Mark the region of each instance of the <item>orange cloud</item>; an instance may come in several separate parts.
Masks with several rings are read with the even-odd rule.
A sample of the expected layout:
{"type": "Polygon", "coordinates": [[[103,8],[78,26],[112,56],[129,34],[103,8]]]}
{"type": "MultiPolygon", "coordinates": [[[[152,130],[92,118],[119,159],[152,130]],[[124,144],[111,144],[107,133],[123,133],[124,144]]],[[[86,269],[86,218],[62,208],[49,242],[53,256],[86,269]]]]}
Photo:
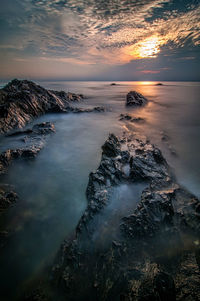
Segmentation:
{"type": "Polygon", "coordinates": [[[161,72],[158,70],[144,70],[139,72],[142,72],[140,73],[149,74],[156,74],[161,72]]]}

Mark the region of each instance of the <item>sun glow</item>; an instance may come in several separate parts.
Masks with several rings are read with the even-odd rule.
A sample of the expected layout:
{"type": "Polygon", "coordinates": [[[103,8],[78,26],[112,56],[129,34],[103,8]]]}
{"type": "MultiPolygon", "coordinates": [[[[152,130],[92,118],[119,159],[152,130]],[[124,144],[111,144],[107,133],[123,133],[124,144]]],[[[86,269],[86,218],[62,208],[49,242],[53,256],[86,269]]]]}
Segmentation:
{"type": "Polygon", "coordinates": [[[138,51],[138,56],[141,58],[156,57],[156,55],[160,52],[159,45],[159,41],[157,37],[153,37],[148,39],[147,39],[142,42],[141,41],[141,46],[139,46],[138,51]]]}
{"type": "Polygon", "coordinates": [[[125,53],[129,58],[137,59],[150,58],[155,58],[160,51],[160,46],[164,44],[162,39],[161,39],[157,36],[151,36],[141,41],[134,45],[127,47],[125,53]]]}

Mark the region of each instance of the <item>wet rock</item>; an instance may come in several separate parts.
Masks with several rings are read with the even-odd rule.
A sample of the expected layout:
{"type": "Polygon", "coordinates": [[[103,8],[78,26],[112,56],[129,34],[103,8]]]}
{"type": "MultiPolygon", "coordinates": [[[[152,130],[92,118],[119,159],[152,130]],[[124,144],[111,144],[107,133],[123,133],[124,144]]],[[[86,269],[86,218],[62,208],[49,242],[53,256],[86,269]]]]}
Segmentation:
{"type": "Polygon", "coordinates": [[[129,106],[142,106],[146,104],[148,100],[141,94],[135,91],[131,91],[127,94],[126,99],[126,105],[129,106]]]}
{"type": "Polygon", "coordinates": [[[21,128],[25,126],[27,122],[29,122],[33,119],[45,113],[50,112],[66,112],[70,111],[71,105],[74,102],[78,102],[82,100],[82,95],[78,95],[71,93],[66,93],[63,91],[59,91],[47,90],[36,84],[30,81],[24,80],[19,80],[15,79],[8,83],[4,88],[0,90],[0,133],[6,133],[15,128],[21,128]]]}
{"type": "Polygon", "coordinates": [[[0,213],[6,210],[7,209],[17,201],[18,199],[17,193],[13,191],[11,186],[7,185],[1,185],[0,190],[0,213]]]}
{"type": "Polygon", "coordinates": [[[39,124],[34,125],[32,129],[30,129],[23,131],[14,132],[11,136],[16,136],[18,137],[19,147],[16,149],[9,149],[5,151],[0,154],[0,173],[1,175],[6,173],[9,166],[13,159],[24,158],[34,158],[40,151],[43,147],[44,147],[47,135],[48,135],[55,132],[55,128],[53,123],[48,122],[44,122],[39,124]]]}
{"type": "Polygon", "coordinates": [[[145,122],[145,119],[140,117],[133,117],[127,114],[120,114],[120,118],[118,119],[121,121],[125,121],[123,120],[128,121],[135,123],[133,122],[137,123],[141,123],[145,122]]]}
{"type": "Polygon", "coordinates": [[[133,122],[137,123],[141,123],[145,122],[145,119],[140,117],[135,117],[131,119],[131,122],[135,123],[133,122]]]}
{"type": "Polygon", "coordinates": [[[120,149],[119,148],[120,144],[118,139],[114,134],[110,134],[108,139],[106,141],[102,147],[103,153],[104,154],[109,157],[116,157],[118,154],[120,149]]]}
{"type": "Polygon", "coordinates": [[[126,114],[120,114],[120,119],[118,120],[131,120],[132,118],[130,115],[126,114]]]}
{"type": "MultiPolygon", "coordinates": [[[[200,236],[199,200],[176,183],[176,179],[161,152],[144,137],[138,137],[134,135],[125,135],[119,138],[111,133],[102,148],[103,152],[100,164],[96,172],[90,173],[87,191],[88,206],[76,227],[75,238],[64,242],[56,260],[52,275],[52,281],[57,288],[64,293],[67,300],[134,300],[139,301],[148,300],[186,300],[190,293],[196,301],[200,299],[196,296],[200,295],[200,289],[197,285],[200,277],[197,273],[199,256],[196,246],[200,236]],[[120,234],[114,241],[112,240],[102,248],[98,249],[98,241],[97,230],[101,229],[101,215],[109,204],[112,187],[124,183],[139,183],[144,181],[146,187],[143,191],[136,209],[134,204],[129,216],[125,216],[116,227],[120,234]],[[123,173],[126,165],[130,167],[130,174],[123,173]],[[187,281],[186,274],[190,275],[191,286],[186,285],[187,281]],[[187,244],[184,243],[187,236],[187,244]]],[[[126,202],[126,196],[124,196],[124,202],[126,202]]]]}
{"type": "Polygon", "coordinates": [[[163,84],[161,83],[157,83],[156,86],[163,86],[163,84]]]}
{"type": "Polygon", "coordinates": [[[97,107],[85,109],[83,108],[79,108],[75,107],[77,108],[73,108],[70,110],[74,113],[83,113],[98,112],[105,112],[105,107],[101,106],[99,106],[97,107]]]}

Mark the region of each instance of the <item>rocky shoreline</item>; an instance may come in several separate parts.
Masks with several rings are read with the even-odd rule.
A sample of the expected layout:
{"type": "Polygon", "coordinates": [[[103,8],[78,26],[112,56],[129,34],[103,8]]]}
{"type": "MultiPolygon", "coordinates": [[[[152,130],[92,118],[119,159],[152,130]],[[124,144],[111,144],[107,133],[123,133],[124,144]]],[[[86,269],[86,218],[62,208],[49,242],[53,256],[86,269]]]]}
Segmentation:
{"type": "MultiPolygon", "coordinates": [[[[111,133],[102,147],[102,155],[100,164],[96,171],[90,173],[86,193],[88,204],[76,228],[74,236],[64,242],[59,251],[50,274],[49,286],[56,296],[62,296],[63,300],[82,301],[108,301],[116,300],[135,301],[200,300],[200,238],[200,204],[197,198],[178,184],[172,171],[159,149],[153,145],[145,136],[124,133],[120,138],[111,133]],[[135,204],[136,193],[133,197],[131,208],[127,214],[120,213],[120,208],[111,216],[106,210],[110,206],[115,188],[125,184],[134,188],[142,184],[142,191],[135,204]],[[108,221],[113,221],[111,228],[108,221]]],[[[35,118],[46,113],[76,113],[105,112],[105,107],[81,108],[72,104],[83,101],[83,95],[47,90],[29,81],[14,80],[0,90],[0,105],[1,109],[0,124],[0,133],[14,139],[17,147],[9,148],[0,154],[0,176],[5,174],[13,160],[35,158],[47,141],[49,135],[55,133],[55,127],[53,123],[47,122],[36,124],[32,128],[20,129],[35,118]]],[[[19,199],[13,188],[8,184],[0,187],[0,213],[6,210],[19,199]]],[[[142,95],[134,91],[130,91],[127,96],[125,105],[134,107],[146,105],[148,100],[142,95]]],[[[43,300],[54,301],[56,297],[52,297],[43,285],[24,299],[26,300],[43,300]]],[[[121,121],[130,122],[145,122],[144,118],[131,116],[122,113],[119,117],[121,121]]],[[[4,244],[7,235],[6,231],[0,231],[0,245],[4,244]]],[[[163,134],[163,141],[167,141],[167,136],[163,134]]],[[[122,200],[126,204],[126,194],[122,200]]]]}
{"type": "MultiPolygon", "coordinates": [[[[104,107],[81,108],[73,105],[73,103],[82,102],[84,98],[83,94],[78,95],[70,92],[47,90],[31,81],[14,79],[10,82],[2,89],[0,89],[0,108],[1,112],[0,117],[0,134],[9,137],[15,137],[15,143],[19,146],[12,147],[0,153],[0,176],[3,176],[7,171],[9,166],[14,159],[20,159],[18,158],[28,159],[36,157],[40,150],[45,146],[47,135],[55,132],[55,128],[54,124],[47,122],[34,125],[32,129],[22,130],[23,127],[34,119],[46,113],[79,113],[102,112],[106,111],[104,107]],[[17,131],[16,129],[21,129],[17,131]]],[[[18,199],[16,193],[8,189],[9,185],[5,185],[1,185],[0,189],[0,212],[4,211],[18,199]]]]}
{"type": "Polygon", "coordinates": [[[35,118],[40,116],[46,113],[68,113],[73,112],[77,113],[90,112],[100,112],[104,111],[104,107],[97,107],[89,109],[85,109],[73,106],[73,104],[79,102],[83,101],[84,97],[82,94],[78,95],[73,93],[61,91],[47,90],[40,86],[30,81],[24,80],[19,80],[15,79],[10,82],[2,89],[0,89],[0,134],[7,133],[17,128],[23,128],[27,123],[31,121],[35,118]]]}
{"type": "MultiPolygon", "coordinates": [[[[46,113],[78,113],[105,112],[105,107],[82,108],[73,104],[82,102],[84,100],[84,96],[68,92],[60,91],[47,90],[31,81],[14,79],[10,82],[2,89],[0,89],[0,108],[1,112],[0,117],[0,132],[1,136],[13,141],[12,145],[8,148],[0,153],[0,177],[2,178],[7,172],[9,167],[14,160],[33,160],[45,146],[47,139],[50,134],[55,133],[55,125],[50,122],[45,122],[35,125],[31,128],[22,129],[28,124],[36,118],[46,113]]],[[[8,183],[4,184],[0,184],[0,215],[6,211],[18,201],[19,199],[14,187],[8,183]]],[[[11,232],[3,228],[0,232],[0,248],[4,246],[11,232]]]]}
{"type": "Polygon", "coordinates": [[[96,172],[90,174],[87,190],[88,206],[77,227],[74,239],[65,242],[61,249],[52,273],[52,282],[64,295],[67,300],[182,300],[186,300],[190,294],[192,300],[199,300],[200,289],[197,284],[200,279],[199,270],[199,265],[200,205],[199,200],[179,185],[159,149],[153,146],[147,139],[130,135],[119,138],[112,133],[102,147],[102,157],[99,167],[96,172]],[[110,242],[107,247],[98,249],[98,240],[102,234],[94,235],[101,225],[96,221],[109,203],[112,187],[124,183],[145,183],[146,187],[143,191],[137,207],[117,225],[118,238],[110,242]]]}

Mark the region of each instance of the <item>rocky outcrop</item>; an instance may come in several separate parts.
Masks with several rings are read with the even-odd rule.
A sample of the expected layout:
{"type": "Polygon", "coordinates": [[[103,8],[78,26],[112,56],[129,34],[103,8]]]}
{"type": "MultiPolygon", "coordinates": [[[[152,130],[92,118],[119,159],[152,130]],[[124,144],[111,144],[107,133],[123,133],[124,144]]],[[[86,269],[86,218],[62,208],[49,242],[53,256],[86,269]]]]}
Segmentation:
{"type": "MultiPolygon", "coordinates": [[[[111,134],[103,146],[102,158],[98,169],[90,174],[87,190],[88,206],[78,224],[74,238],[63,243],[52,272],[52,281],[59,291],[63,293],[66,300],[134,300],[138,301],[151,300],[161,301],[172,300],[187,300],[190,295],[192,300],[200,300],[200,289],[197,284],[200,279],[198,270],[199,258],[200,212],[200,201],[179,185],[176,181],[167,163],[159,149],[152,145],[146,138],[130,135],[119,138],[111,134]],[[103,218],[105,210],[109,205],[113,189],[122,183],[135,184],[142,182],[145,187],[136,207],[134,202],[129,215],[124,217],[115,225],[115,229],[107,227],[103,218]],[[99,239],[104,242],[105,230],[110,234],[110,241],[99,247],[99,239]],[[190,278],[190,285],[186,285],[188,277],[190,278]],[[112,231],[116,232],[114,241],[112,231]]],[[[126,194],[122,200],[126,203],[126,194]]]]}
{"type": "Polygon", "coordinates": [[[129,121],[135,123],[144,123],[145,121],[145,119],[141,117],[133,117],[127,114],[120,114],[119,119],[121,121],[129,121]]]}
{"type": "Polygon", "coordinates": [[[45,113],[52,112],[66,112],[70,111],[71,104],[74,102],[78,102],[83,99],[83,95],[78,95],[71,93],[66,93],[63,91],[59,91],[47,90],[36,84],[30,81],[24,80],[19,80],[15,79],[8,83],[4,88],[0,90],[0,133],[5,133],[15,128],[20,128],[25,127],[26,123],[39,116],[45,113]]]}
{"type": "Polygon", "coordinates": [[[127,94],[126,99],[126,106],[142,106],[146,104],[148,100],[141,94],[135,91],[131,91],[127,94]]]}

